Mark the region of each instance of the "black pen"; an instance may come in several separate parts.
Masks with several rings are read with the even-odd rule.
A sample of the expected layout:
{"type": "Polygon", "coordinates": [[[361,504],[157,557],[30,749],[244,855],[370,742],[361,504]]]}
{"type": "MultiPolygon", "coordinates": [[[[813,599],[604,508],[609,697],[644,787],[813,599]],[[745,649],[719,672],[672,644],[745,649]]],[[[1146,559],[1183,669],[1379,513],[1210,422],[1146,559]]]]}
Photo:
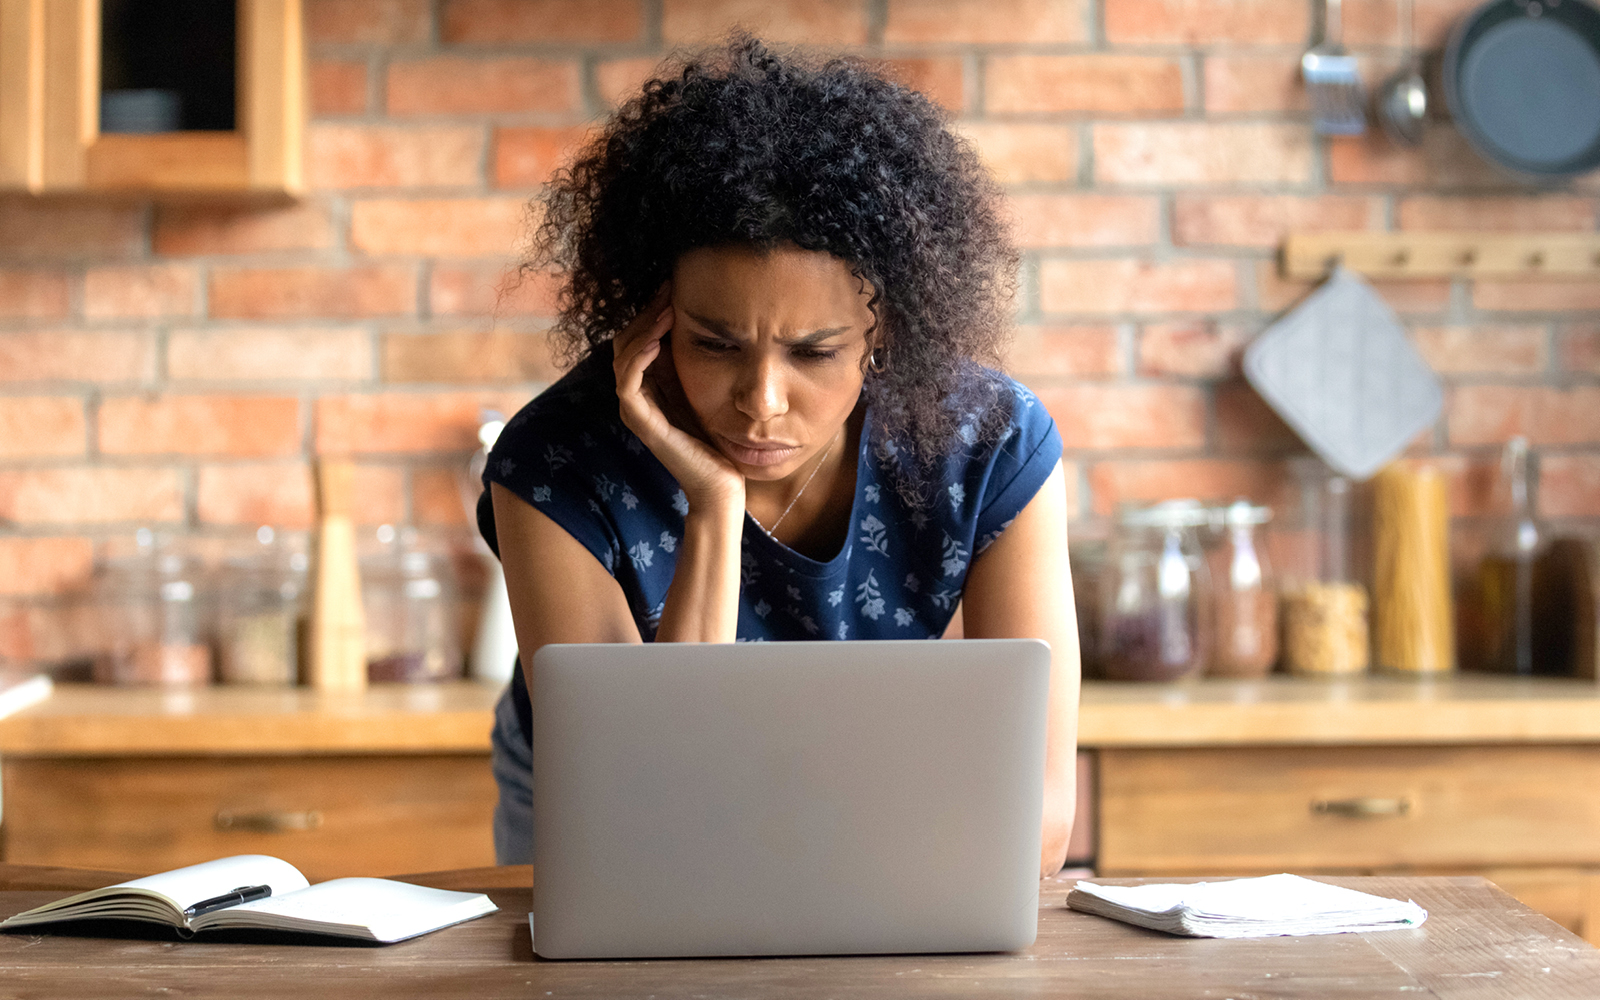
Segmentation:
{"type": "Polygon", "coordinates": [[[270,897],[272,893],[271,885],[240,886],[225,894],[200,901],[184,910],[185,917],[191,918],[238,905],[270,897]]]}

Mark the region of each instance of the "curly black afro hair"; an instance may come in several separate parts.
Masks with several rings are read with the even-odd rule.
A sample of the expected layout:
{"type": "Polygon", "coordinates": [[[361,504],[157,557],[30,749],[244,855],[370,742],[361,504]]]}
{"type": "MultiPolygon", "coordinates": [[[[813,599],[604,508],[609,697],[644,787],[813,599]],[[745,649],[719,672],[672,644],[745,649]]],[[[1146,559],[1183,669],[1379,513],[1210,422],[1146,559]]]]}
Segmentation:
{"type": "Polygon", "coordinates": [[[700,247],[739,244],[767,249],[787,243],[837,256],[870,287],[881,370],[868,371],[864,392],[875,408],[874,435],[916,461],[900,463],[914,485],[950,451],[957,435],[990,434],[1008,417],[1011,395],[985,366],[997,365],[1008,330],[1018,256],[1003,222],[999,191],[968,144],[949,130],[946,113],[921,94],[886,79],[859,61],[776,53],[742,33],[722,46],[669,66],[621,108],[547,187],[527,269],[555,269],[564,279],[555,337],[565,361],[574,362],[618,333],[645,307],[683,254],[700,247]]]}

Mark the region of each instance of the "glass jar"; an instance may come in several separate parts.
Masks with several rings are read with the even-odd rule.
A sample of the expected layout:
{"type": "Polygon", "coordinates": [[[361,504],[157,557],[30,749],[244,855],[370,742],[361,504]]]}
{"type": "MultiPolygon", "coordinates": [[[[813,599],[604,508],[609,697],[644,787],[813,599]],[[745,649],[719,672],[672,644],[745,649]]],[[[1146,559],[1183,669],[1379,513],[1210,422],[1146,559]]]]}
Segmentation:
{"type": "Polygon", "coordinates": [[[1288,557],[1283,564],[1283,660],[1287,670],[1299,675],[1334,676],[1366,672],[1370,659],[1369,601],[1367,588],[1353,574],[1351,511],[1353,483],[1315,458],[1292,463],[1300,500],[1283,536],[1288,557]]]}
{"type": "Polygon", "coordinates": [[[219,584],[217,624],[220,681],[229,684],[292,686],[299,680],[300,651],[305,624],[309,561],[304,551],[295,551],[271,527],[262,527],[256,534],[257,544],[247,551],[237,553],[227,561],[219,584]]]}
{"type": "Polygon", "coordinates": [[[1209,576],[1195,530],[1209,521],[1207,511],[1194,500],[1177,500],[1122,512],[1102,578],[1100,618],[1100,668],[1109,680],[1167,681],[1204,672],[1210,657],[1212,614],[1209,576]]]}
{"type": "Polygon", "coordinates": [[[1214,522],[1222,530],[1222,540],[1215,552],[1212,564],[1215,589],[1216,647],[1208,673],[1217,677],[1262,677],[1271,671],[1278,657],[1278,597],[1265,543],[1265,527],[1273,516],[1270,508],[1253,505],[1242,499],[1213,512],[1214,522]]]}
{"type": "Polygon", "coordinates": [[[94,602],[104,637],[94,669],[95,681],[115,685],[203,685],[211,682],[210,610],[204,597],[203,567],[199,560],[166,544],[158,544],[142,534],[139,555],[107,564],[94,585],[94,602]]]}
{"type": "Polygon", "coordinates": [[[420,548],[411,534],[400,536],[387,526],[378,532],[379,548],[362,560],[361,571],[363,601],[367,631],[368,680],[372,682],[432,682],[456,679],[462,676],[463,664],[456,618],[457,604],[447,561],[442,556],[420,548]]]}

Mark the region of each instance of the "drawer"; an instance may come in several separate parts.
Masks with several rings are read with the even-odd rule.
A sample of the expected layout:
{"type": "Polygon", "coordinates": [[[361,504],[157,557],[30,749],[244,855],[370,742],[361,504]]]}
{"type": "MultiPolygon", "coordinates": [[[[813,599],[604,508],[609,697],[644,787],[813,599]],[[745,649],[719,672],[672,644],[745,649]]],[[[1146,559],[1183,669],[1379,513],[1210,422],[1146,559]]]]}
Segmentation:
{"type": "Polygon", "coordinates": [[[1392,747],[1106,750],[1100,752],[1099,872],[1108,875],[1237,873],[1286,870],[1326,872],[1456,867],[1590,866],[1600,862],[1600,746],[1392,747]]]}
{"type": "Polygon", "coordinates": [[[493,865],[491,822],[496,793],[487,755],[420,755],[415,757],[12,759],[3,762],[4,859],[11,862],[153,872],[234,854],[259,853],[283,857],[314,881],[349,875],[378,875],[493,865]]]}

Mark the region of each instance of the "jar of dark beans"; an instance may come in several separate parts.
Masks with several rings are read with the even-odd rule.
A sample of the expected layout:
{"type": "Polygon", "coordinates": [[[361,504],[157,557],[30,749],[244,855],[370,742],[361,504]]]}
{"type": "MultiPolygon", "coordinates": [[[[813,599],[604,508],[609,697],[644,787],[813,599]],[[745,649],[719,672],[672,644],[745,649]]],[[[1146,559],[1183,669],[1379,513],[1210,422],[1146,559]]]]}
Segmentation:
{"type": "Polygon", "coordinates": [[[1168,681],[1204,672],[1212,650],[1211,582],[1196,530],[1209,522],[1208,510],[1193,500],[1176,500],[1121,512],[1100,584],[1099,662],[1104,675],[1111,680],[1168,681]]]}

